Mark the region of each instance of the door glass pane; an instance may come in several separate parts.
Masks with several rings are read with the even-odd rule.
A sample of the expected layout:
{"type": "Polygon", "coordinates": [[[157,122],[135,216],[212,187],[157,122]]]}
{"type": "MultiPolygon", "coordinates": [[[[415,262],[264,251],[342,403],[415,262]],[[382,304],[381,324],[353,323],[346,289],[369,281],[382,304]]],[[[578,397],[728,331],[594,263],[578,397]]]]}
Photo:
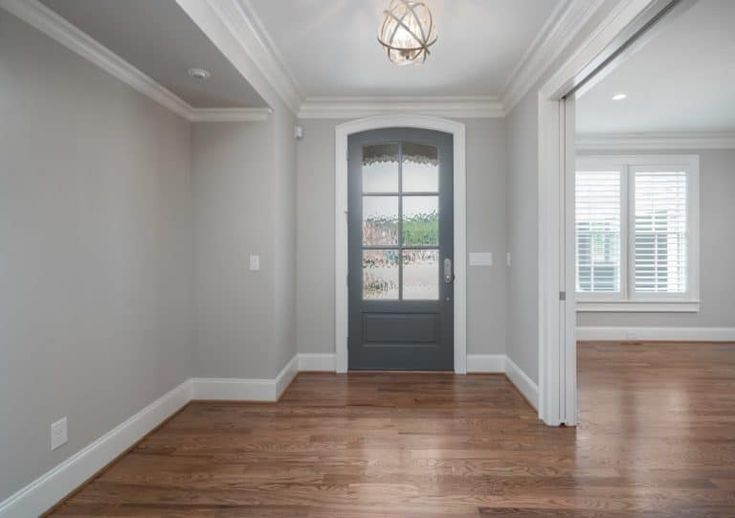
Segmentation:
{"type": "Polygon", "coordinates": [[[403,299],[408,300],[438,300],[439,296],[439,254],[438,250],[403,250],[403,299]]]}
{"type": "Polygon", "coordinates": [[[381,144],[377,145],[363,146],[362,173],[362,188],[364,193],[389,192],[398,192],[398,183],[399,165],[398,160],[399,152],[399,148],[398,144],[381,144]]]}
{"type": "Polygon", "coordinates": [[[363,218],[363,245],[398,245],[398,196],[362,196],[363,208],[362,212],[363,218]]]}
{"type": "Polygon", "coordinates": [[[410,143],[403,143],[403,181],[402,188],[403,192],[438,192],[439,184],[439,168],[437,147],[410,143]]]}
{"type": "Polygon", "coordinates": [[[399,295],[399,250],[364,250],[362,262],[363,276],[363,299],[368,300],[397,300],[399,295]]]}
{"type": "Polygon", "coordinates": [[[403,207],[402,236],[404,246],[438,246],[439,242],[439,225],[438,196],[405,196],[403,199],[403,207]]]}

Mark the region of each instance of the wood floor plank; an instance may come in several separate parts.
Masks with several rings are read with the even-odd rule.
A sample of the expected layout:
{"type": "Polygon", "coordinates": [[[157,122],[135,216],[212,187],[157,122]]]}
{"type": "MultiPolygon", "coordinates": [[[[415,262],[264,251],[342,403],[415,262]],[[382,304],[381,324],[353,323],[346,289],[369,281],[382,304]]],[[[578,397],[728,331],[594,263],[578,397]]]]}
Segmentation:
{"type": "Polygon", "coordinates": [[[504,376],[393,373],[299,374],[278,403],[193,402],[54,511],[58,516],[317,517],[434,517],[443,516],[584,517],[617,518],[630,516],[671,517],[676,516],[735,517],[735,344],[611,343],[598,342],[579,345],[580,423],[577,428],[547,428],[504,376]]]}

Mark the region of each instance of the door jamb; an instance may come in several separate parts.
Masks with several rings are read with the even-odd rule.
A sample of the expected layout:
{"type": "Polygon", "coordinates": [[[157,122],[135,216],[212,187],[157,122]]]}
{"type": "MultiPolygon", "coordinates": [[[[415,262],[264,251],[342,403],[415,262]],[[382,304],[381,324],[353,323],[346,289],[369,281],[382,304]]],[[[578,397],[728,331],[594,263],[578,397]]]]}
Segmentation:
{"type": "Polygon", "coordinates": [[[453,135],[454,239],[454,358],[454,373],[465,374],[467,370],[466,347],[467,280],[466,269],[466,164],[465,125],[460,122],[434,117],[406,114],[388,114],[350,121],[337,125],[335,131],[335,324],[336,372],[346,373],[348,369],[348,229],[347,221],[348,193],[348,137],[352,134],[377,129],[405,127],[440,131],[453,135]]]}

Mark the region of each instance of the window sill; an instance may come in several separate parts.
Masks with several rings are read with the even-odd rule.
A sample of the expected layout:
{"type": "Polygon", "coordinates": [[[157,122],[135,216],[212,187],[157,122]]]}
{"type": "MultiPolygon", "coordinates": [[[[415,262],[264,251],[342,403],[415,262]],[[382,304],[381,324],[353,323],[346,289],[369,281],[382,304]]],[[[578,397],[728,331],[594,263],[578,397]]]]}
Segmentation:
{"type": "Polygon", "coordinates": [[[686,301],[631,301],[577,302],[576,308],[577,312],[649,312],[684,313],[695,313],[700,311],[700,301],[686,301]]]}

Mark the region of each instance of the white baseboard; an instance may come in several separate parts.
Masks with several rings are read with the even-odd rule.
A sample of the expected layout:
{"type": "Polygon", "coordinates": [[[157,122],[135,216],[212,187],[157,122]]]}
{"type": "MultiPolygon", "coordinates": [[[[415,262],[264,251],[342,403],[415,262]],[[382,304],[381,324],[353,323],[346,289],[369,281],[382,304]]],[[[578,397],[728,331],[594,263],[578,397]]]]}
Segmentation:
{"type": "Polygon", "coordinates": [[[192,378],[192,400],[222,400],[253,401],[276,402],[298,372],[298,356],[294,356],[283,368],[275,378],[271,379],[218,378],[192,378]]]}
{"type": "Polygon", "coordinates": [[[197,399],[267,401],[277,401],[298,373],[299,361],[298,356],[294,356],[273,379],[190,378],[49,471],[45,474],[0,503],[0,518],[38,516],[63,499],[92,476],[190,401],[197,399]]]}
{"type": "Polygon", "coordinates": [[[506,355],[502,354],[467,354],[467,373],[504,373],[506,366],[506,355]]]}
{"type": "Polygon", "coordinates": [[[649,340],[654,341],[658,340],[677,341],[735,341],[735,328],[717,327],[621,327],[578,327],[576,331],[577,340],[583,341],[606,340],[649,340]]]}
{"type": "Polygon", "coordinates": [[[505,362],[506,371],[505,372],[508,378],[516,387],[536,410],[538,410],[538,385],[522,370],[512,361],[510,357],[506,357],[505,362]]]}
{"type": "Polygon", "coordinates": [[[274,401],[278,401],[283,393],[288,387],[299,372],[299,359],[298,354],[292,357],[277,375],[275,381],[275,397],[274,401]]]}
{"type": "Polygon", "coordinates": [[[298,355],[299,365],[299,371],[304,372],[336,372],[336,354],[332,353],[302,353],[298,355]]]}
{"type": "MultiPolygon", "coordinates": [[[[335,371],[335,355],[331,353],[314,354],[300,354],[293,357],[274,379],[190,378],[45,474],[0,503],[0,518],[9,518],[19,516],[36,516],[44,512],[60,501],[105,466],[191,400],[277,401],[299,371],[335,371]]],[[[468,354],[468,371],[478,373],[505,373],[532,405],[537,408],[538,388],[509,358],[501,354],[468,354]]]]}
{"type": "Polygon", "coordinates": [[[258,401],[276,401],[276,391],[275,380],[261,379],[219,378],[192,378],[192,400],[235,400],[258,401]]]}
{"type": "Polygon", "coordinates": [[[135,414],[31,483],[0,503],[0,517],[5,518],[38,516],[56,504],[161,423],[189,402],[191,395],[190,384],[187,380],[135,414]]]}

